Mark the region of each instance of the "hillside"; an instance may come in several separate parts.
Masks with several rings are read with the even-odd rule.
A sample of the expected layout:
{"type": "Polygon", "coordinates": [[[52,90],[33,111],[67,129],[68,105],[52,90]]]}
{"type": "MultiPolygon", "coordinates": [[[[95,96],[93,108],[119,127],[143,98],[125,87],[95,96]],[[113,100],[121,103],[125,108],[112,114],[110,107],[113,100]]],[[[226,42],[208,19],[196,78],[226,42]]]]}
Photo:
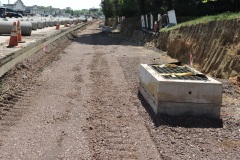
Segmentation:
{"type": "Polygon", "coordinates": [[[132,33],[132,39],[137,42],[142,42],[147,43],[153,45],[159,49],[165,51],[170,56],[177,59],[182,62],[188,64],[189,62],[189,58],[190,52],[193,56],[194,67],[203,72],[217,78],[226,78],[235,77],[239,76],[240,70],[240,20],[239,16],[233,16],[226,18],[213,18],[209,21],[202,19],[193,23],[186,23],[186,25],[179,25],[171,29],[163,29],[158,37],[151,33],[145,31],[139,30],[134,30],[131,34],[131,29],[137,28],[137,23],[132,24],[126,21],[122,26],[122,31],[124,34],[131,35],[132,33]]]}

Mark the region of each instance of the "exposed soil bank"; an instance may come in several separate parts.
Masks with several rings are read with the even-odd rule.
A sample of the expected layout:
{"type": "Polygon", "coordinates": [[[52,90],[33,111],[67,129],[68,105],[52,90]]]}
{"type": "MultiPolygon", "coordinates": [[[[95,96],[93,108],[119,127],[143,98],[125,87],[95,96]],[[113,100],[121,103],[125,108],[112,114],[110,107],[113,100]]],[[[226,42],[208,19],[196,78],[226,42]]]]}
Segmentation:
{"type": "MultiPolygon", "coordinates": [[[[218,78],[226,78],[239,76],[240,68],[240,30],[239,26],[240,24],[240,20],[236,19],[237,20],[217,21],[211,22],[209,23],[183,27],[173,30],[165,32],[161,32],[159,36],[154,35],[145,31],[133,31],[133,40],[140,42],[149,42],[161,50],[166,51],[168,55],[181,61],[185,63],[189,63],[189,58],[190,52],[193,56],[194,66],[203,72],[211,75],[218,78]]],[[[125,24],[123,27],[127,27],[125,24]]]]}

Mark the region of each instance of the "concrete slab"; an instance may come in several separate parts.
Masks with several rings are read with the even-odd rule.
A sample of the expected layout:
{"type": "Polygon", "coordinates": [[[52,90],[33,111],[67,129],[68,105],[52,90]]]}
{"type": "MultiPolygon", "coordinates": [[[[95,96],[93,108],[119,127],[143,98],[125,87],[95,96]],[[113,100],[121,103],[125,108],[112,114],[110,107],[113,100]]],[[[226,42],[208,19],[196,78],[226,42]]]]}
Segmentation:
{"type": "MultiPolygon", "coordinates": [[[[56,30],[55,28],[57,27],[49,27],[41,29],[36,30],[32,30],[32,32],[31,36],[23,36],[24,39],[34,40],[37,36],[39,36],[40,33],[42,36],[52,34],[58,32],[62,30],[66,30],[66,26],[65,28],[64,25],[61,25],[60,28],[60,30],[56,30]]],[[[1,46],[6,45],[7,45],[6,42],[8,42],[10,37],[10,33],[9,35],[7,34],[3,34],[5,35],[0,35],[0,49],[1,47],[1,46]]]]}
{"type": "Polygon", "coordinates": [[[20,43],[19,46],[12,48],[7,48],[8,45],[9,35],[5,36],[0,36],[1,43],[0,44],[0,77],[13,67],[15,64],[34,53],[42,49],[49,44],[68,33],[77,29],[82,28],[88,24],[80,24],[78,25],[73,25],[70,27],[65,27],[61,26],[60,30],[56,30],[55,27],[51,27],[45,28],[41,30],[33,31],[34,32],[31,36],[27,37],[23,37],[23,40],[27,42],[25,43],[20,43]]]}
{"type": "MultiPolygon", "coordinates": [[[[140,85],[139,89],[141,93],[145,99],[150,105],[156,114],[162,113],[174,116],[177,115],[202,115],[216,118],[220,118],[220,111],[222,100],[222,84],[219,82],[207,76],[207,80],[190,80],[168,79],[164,78],[163,75],[158,72],[151,67],[151,65],[141,64],[140,69],[140,85]]],[[[188,67],[190,69],[195,73],[202,74],[192,68],[188,67]]]]}

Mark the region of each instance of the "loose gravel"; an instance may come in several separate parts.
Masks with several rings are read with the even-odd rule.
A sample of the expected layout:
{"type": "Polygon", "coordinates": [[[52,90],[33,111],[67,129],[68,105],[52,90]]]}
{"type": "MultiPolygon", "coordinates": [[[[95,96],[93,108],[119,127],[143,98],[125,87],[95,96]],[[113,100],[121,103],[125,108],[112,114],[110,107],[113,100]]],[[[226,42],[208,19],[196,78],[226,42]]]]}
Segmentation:
{"type": "Polygon", "coordinates": [[[199,117],[183,117],[179,116],[173,117],[165,115],[155,115],[138,91],[139,79],[139,64],[144,63],[165,63],[175,61],[163,52],[128,41],[118,34],[103,33],[98,29],[98,21],[82,32],[77,31],[48,46],[47,49],[41,51],[25,61],[20,63],[3,77],[1,78],[2,90],[0,100],[0,158],[22,159],[19,154],[24,152],[23,159],[32,154],[34,158],[38,156],[48,159],[173,159],[240,159],[240,149],[239,100],[239,87],[223,79],[219,79],[223,84],[222,120],[199,117]],[[49,110],[41,111],[40,115],[43,116],[38,125],[44,127],[43,135],[36,140],[33,133],[37,131],[28,131],[29,140],[23,137],[13,141],[22,146],[14,146],[8,145],[11,140],[8,135],[24,135],[24,127],[30,126],[37,127],[27,121],[25,117],[33,117],[33,113],[37,114],[38,109],[33,106],[37,101],[39,107],[41,102],[46,106],[56,101],[58,93],[60,97],[59,109],[55,105],[53,114],[49,110]],[[45,139],[49,140],[48,144],[54,147],[47,150],[43,143],[45,139]],[[56,133],[50,135],[54,138],[47,137],[47,132],[56,133]],[[21,126],[19,134],[17,134],[17,126],[21,126]],[[64,103],[62,97],[67,97],[64,103]],[[15,157],[10,157],[12,152],[15,157]],[[66,71],[62,75],[61,70],[66,71]],[[12,150],[16,147],[20,150],[12,150]],[[61,77],[67,79],[57,79],[61,77]],[[57,143],[55,145],[49,143],[57,143]],[[38,148],[41,152],[37,152],[38,148]]]}

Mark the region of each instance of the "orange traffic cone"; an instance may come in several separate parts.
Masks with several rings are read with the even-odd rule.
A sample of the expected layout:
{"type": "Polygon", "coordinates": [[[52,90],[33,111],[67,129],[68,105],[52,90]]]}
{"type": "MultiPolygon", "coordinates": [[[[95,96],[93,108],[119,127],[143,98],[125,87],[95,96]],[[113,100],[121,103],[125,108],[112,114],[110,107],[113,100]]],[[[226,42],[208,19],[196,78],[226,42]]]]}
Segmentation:
{"type": "Polygon", "coordinates": [[[65,27],[70,27],[70,24],[65,24],[65,27]]]}
{"type": "Polygon", "coordinates": [[[58,21],[57,20],[56,29],[57,30],[61,29],[60,28],[60,25],[58,21]]]}
{"type": "Polygon", "coordinates": [[[12,31],[11,30],[11,35],[8,47],[13,47],[18,46],[18,42],[17,29],[16,22],[13,22],[12,31]]]}
{"type": "Polygon", "coordinates": [[[21,29],[20,22],[21,21],[17,21],[17,33],[18,43],[25,43],[25,41],[22,41],[21,29]]]}
{"type": "Polygon", "coordinates": [[[155,20],[154,27],[154,31],[156,32],[158,28],[157,20],[156,22],[155,20]]]}

